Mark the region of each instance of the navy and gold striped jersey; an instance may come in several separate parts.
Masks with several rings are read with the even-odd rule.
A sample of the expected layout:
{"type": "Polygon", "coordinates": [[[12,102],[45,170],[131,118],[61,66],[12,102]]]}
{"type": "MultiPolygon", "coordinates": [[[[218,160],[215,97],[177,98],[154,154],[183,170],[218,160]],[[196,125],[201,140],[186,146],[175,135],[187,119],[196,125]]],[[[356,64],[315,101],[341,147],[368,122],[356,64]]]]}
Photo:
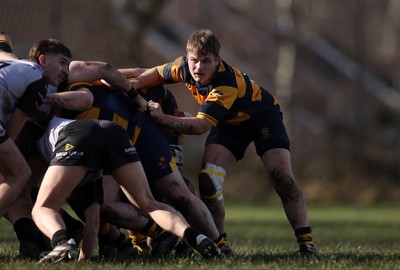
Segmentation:
{"type": "MultiPolygon", "coordinates": [[[[138,91],[142,97],[148,101],[151,100],[160,104],[163,112],[166,114],[173,115],[178,110],[178,106],[175,98],[171,92],[166,88],[162,85],[158,85],[147,89],[139,89],[138,91]]],[[[183,134],[172,133],[168,130],[164,130],[162,126],[160,126],[160,129],[169,144],[178,145],[183,145],[184,141],[183,134]]]]}
{"type": "Polygon", "coordinates": [[[201,106],[197,116],[208,121],[214,126],[220,123],[231,125],[238,124],[246,120],[250,119],[251,115],[271,110],[278,104],[278,100],[263,88],[253,81],[245,74],[220,59],[218,70],[210,85],[199,85],[193,78],[190,73],[186,56],[182,56],[169,63],[157,67],[158,73],[167,83],[184,82],[186,86],[191,92],[194,97],[201,106]]]}
{"type": "Polygon", "coordinates": [[[156,180],[168,175],[178,169],[174,160],[168,144],[165,138],[157,127],[154,121],[152,121],[148,112],[139,113],[135,104],[125,94],[118,90],[114,90],[99,82],[90,83],[84,82],[68,85],[67,90],[79,90],[86,89],[90,90],[94,97],[92,107],[84,112],[69,112],[69,117],[76,119],[94,119],[109,120],[123,127],[127,132],[135,146],[148,179],[150,181],[156,180]]]}
{"type": "Polygon", "coordinates": [[[86,111],[82,112],[68,112],[66,116],[67,118],[80,119],[95,119],[110,120],[123,127],[132,138],[133,143],[136,143],[137,138],[139,135],[142,124],[142,118],[138,117],[137,108],[129,99],[125,94],[120,91],[113,90],[103,84],[96,82],[92,83],[84,82],[80,82],[69,85],[66,90],[68,91],[72,90],[73,91],[85,88],[90,90],[94,97],[92,107],[86,111]]]}

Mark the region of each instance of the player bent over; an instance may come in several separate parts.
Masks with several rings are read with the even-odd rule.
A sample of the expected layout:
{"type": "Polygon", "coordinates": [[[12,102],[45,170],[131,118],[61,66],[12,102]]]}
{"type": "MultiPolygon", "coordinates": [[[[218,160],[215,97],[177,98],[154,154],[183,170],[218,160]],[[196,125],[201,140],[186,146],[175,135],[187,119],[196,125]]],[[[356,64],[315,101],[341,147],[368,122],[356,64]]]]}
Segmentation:
{"type": "Polygon", "coordinates": [[[186,241],[205,258],[219,257],[222,253],[212,240],[196,231],[171,207],[155,200],[150,190],[146,177],[135,148],[123,128],[109,121],[87,119],[83,120],[68,120],[54,117],[49,126],[49,142],[54,148],[51,162],[40,187],[36,202],[32,211],[32,217],[41,231],[51,239],[53,250],[38,262],[43,263],[52,263],[67,259],[75,260],[78,255],[78,250],[74,241],[68,234],[64,223],[58,211],[69,195],[79,184],[89,170],[104,169],[110,170],[113,176],[120,185],[127,198],[156,222],[164,229],[169,231],[186,241]]]}

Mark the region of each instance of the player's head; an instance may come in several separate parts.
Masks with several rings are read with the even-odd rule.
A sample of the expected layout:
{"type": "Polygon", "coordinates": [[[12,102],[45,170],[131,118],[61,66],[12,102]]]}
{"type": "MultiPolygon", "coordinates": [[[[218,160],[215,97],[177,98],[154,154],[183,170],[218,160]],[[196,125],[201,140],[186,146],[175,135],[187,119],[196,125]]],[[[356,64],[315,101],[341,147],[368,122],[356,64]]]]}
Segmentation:
{"type": "Polygon", "coordinates": [[[217,70],[220,61],[219,52],[221,47],[220,43],[216,37],[211,30],[203,29],[195,30],[190,36],[187,43],[187,47],[186,47],[189,70],[193,78],[197,83],[202,84],[210,84],[217,70]]]}
{"type": "Polygon", "coordinates": [[[5,52],[12,53],[13,49],[11,38],[6,34],[2,32],[0,32],[0,50],[4,51],[5,52]]]}
{"type": "Polygon", "coordinates": [[[39,63],[39,59],[40,55],[53,54],[61,54],[68,58],[69,59],[73,58],[72,57],[70,49],[60,42],[59,40],[50,38],[48,39],[40,40],[33,45],[30,50],[27,59],[31,61],[33,61],[39,63]]]}
{"type": "Polygon", "coordinates": [[[56,86],[67,77],[69,64],[71,60],[71,53],[68,47],[67,47],[58,40],[54,39],[47,39],[38,41],[34,44],[30,51],[27,60],[33,61],[37,63],[42,67],[43,73],[45,77],[49,84],[56,86]]]}
{"type": "Polygon", "coordinates": [[[219,53],[220,51],[221,45],[218,39],[211,30],[205,29],[197,29],[199,30],[194,30],[188,39],[186,49],[187,53],[193,53],[199,56],[204,56],[212,53],[215,57],[219,57],[219,53]]]}

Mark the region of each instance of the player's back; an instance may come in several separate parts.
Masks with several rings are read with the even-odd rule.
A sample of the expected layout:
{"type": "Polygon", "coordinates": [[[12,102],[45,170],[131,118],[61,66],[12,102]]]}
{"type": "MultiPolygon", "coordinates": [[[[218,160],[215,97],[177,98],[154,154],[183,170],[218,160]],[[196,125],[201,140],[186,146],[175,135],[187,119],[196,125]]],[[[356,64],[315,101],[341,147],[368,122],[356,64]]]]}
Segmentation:
{"type": "Polygon", "coordinates": [[[17,105],[19,99],[28,91],[27,95],[31,93],[39,92],[43,101],[46,94],[45,91],[47,88],[47,83],[44,77],[41,69],[38,64],[28,61],[19,60],[17,61],[0,61],[0,98],[1,102],[0,119],[3,123],[7,123],[17,105]]]}

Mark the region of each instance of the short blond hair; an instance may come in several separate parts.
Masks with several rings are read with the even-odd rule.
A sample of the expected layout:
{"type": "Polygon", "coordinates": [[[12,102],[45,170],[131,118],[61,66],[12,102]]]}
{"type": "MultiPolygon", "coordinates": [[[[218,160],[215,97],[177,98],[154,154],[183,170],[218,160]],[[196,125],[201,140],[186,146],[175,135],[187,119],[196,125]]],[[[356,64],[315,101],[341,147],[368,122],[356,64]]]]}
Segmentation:
{"type": "Polygon", "coordinates": [[[187,42],[186,51],[187,53],[192,52],[190,53],[195,53],[202,56],[206,55],[211,52],[215,57],[219,56],[221,45],[218,39],[212,31],[208,29],[199,29],[193,31],[189,37],[187,42]]]}

